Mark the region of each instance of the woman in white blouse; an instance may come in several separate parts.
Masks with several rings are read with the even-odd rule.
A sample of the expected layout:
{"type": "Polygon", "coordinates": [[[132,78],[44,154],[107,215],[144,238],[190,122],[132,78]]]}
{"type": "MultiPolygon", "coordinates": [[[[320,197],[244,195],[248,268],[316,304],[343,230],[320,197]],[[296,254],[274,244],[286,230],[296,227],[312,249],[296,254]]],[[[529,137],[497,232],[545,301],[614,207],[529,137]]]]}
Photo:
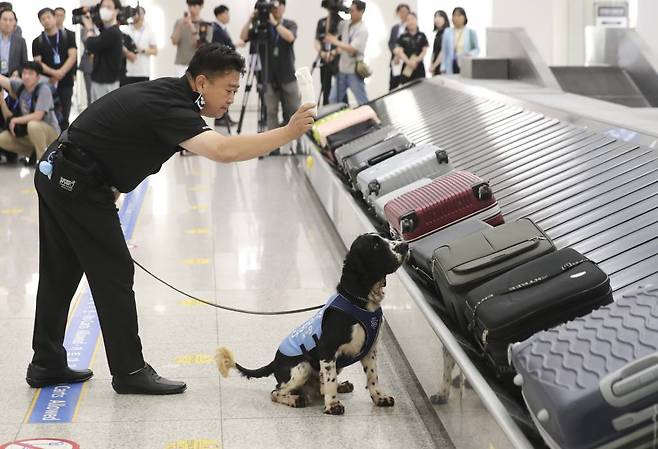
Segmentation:
{"type": "Polygon", "coordinates": [[[441,63],[441,72],[447,74],[460,73],[459,60],[460,57],[474,57],[478,56],[480,51],[476,32],[472,29],[466,26],[468,22],[465,10],[461,7],[457,7],[453,10],[452,17],[453,27],[445,29],[442,42],[443,59],[441,63]]]}

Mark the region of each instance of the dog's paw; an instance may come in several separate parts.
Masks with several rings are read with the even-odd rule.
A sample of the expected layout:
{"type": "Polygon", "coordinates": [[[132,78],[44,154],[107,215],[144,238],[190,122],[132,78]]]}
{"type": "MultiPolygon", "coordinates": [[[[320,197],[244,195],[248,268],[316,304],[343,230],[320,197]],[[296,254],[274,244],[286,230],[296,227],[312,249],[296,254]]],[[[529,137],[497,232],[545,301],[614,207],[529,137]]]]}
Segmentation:
{"type": "Polygon", "coordinates": [[[393,397],[389,396],[380,396],[378,397],[373,397],[373,401],[377,407],[393,407],[395,402],[393,397]]]}
{"type": "Polygon", "coordinates": [[[335,402],[326,407],[325,405],[324,412],[325,414],[334,415],[343,415],[345,410],[344,406],[339,402],[335,402]]]}
{"type": "Polygon", "coordinates": [[[448,394],[436,393],[438,394],[431,395],[430,400],[431,403],[436,405],[445,404],[447,403],[449,398],[449,394],[448,394]]]}
{"type": "Polygon", "coordinates": [[[301,395],[296,395],[298,396],[291,396],[292,400],[290,404],[291,407],[296,408],[303,408],[307,406],[309,402],[307,398],[305,396],[301,395]]]}
{"type": "Polygon", "coordinates": [[[340,393],[349,393],[353,392],[354,388],[353,384],[352,384],[348,381],[344,381],[337,385],[337,392],[340,393]]]}

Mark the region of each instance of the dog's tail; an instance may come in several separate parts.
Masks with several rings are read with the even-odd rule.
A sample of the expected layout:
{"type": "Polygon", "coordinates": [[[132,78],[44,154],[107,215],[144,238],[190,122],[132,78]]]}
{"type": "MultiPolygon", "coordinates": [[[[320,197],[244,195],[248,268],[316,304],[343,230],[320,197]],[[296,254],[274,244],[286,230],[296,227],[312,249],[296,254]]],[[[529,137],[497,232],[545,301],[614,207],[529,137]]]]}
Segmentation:
{"type": "Polygon", "coordinates": [[[220,373],[223,377],[227,377],[231,368],[236,368],[241,374],[249,379],[252,378],[261,378],[270,376],[274,371],[274,361],[267,365],[257,369],[251,370],[243,367],[237,363],[235,361],[233,353],[227,347],[219,347],[216,352],[216,362],[220,373]]]}

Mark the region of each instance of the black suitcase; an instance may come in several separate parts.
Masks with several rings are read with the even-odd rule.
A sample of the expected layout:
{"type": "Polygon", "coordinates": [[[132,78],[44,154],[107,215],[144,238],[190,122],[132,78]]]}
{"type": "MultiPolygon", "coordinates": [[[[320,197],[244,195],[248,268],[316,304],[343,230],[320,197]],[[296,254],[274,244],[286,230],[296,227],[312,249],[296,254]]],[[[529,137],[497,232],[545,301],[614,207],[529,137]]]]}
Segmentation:
{"type": "Polygon", "coordinates": [[[413,143],[408,140],[406,136],[399,134],[380,143],[351,156],[344,160],[343,169],[344,173],[348,176],[350,184],[356,185],[357,175],[360,172],[410,148],[413,147],[413,143]]]}
{"type": "Polygon", "coordinates": [[[548,236],[530,218],[523,218],[486,230],[477,232],[459,240],[443,245],[435,250],[432,260],[432,277],[451,318],[458,323],[462,332],[467,334],[468,323],[464,313],[466,297],[471,290],[502,274],[539,257],[555,251],[555,246],[548,236]]]}
{"type": "Polygon", "coordinates": [[[327,148],[333,153],[337,148],[379,128],[379,126],[374,120],[367,120],[367,121],[359,123],[327,136],[327,148]]]}
{"type": "Polygon", "coordinates": [[[593,262],[572,248],[565,248],[533,260],[504,273],[472,290],[466,296],[465,318],[469,329],[489,362],[499,374],[512,373],[513,369],[508,362],[508,345],[524,340],[537,333],[590,313],[594,309],[612,302],[612,292],[608,276],[593,262]]]}
{"type": "Polygon", "coordinates": [[[419,279],[422,279],[425,284],[433,289],[435,288],[434,282],[432,276],[432,258],[433,254],[436,249],[453,241],[458,240],[476,232],[492,229],[491,225],[475,218],[471,218],[466,220],[462,221],[424,237],[409,243],[409,252],[410,250],[409,264],[413,269],[419,279]]]}

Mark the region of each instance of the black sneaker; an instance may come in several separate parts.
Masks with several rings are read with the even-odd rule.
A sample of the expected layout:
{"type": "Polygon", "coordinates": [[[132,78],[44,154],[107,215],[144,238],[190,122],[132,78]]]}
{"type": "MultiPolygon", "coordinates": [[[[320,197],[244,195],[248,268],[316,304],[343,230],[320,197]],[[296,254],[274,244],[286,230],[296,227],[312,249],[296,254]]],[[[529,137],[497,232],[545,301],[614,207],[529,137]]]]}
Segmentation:
{"type": "Polygon", "coordinates": [[[134,394],[157,395],[179,394],[186,390],[186,384],[183,382],[169,380],[158,375],[156,371],[147,363],[144,368],[133,374],[121,377],[113,376],[112,386],[115,391],[120,394],[134,394]]]}
{"type": "Polygon", "coordinates": [[[93,372],[89,369],[79,370],[74,370],[68,367],[53,369],[46,368],[30,363],[27,370],[26,378],[27,384],[34,388],[38,388],[55,385],[63,384],[84,382],[93,376],[93,372]]]}

